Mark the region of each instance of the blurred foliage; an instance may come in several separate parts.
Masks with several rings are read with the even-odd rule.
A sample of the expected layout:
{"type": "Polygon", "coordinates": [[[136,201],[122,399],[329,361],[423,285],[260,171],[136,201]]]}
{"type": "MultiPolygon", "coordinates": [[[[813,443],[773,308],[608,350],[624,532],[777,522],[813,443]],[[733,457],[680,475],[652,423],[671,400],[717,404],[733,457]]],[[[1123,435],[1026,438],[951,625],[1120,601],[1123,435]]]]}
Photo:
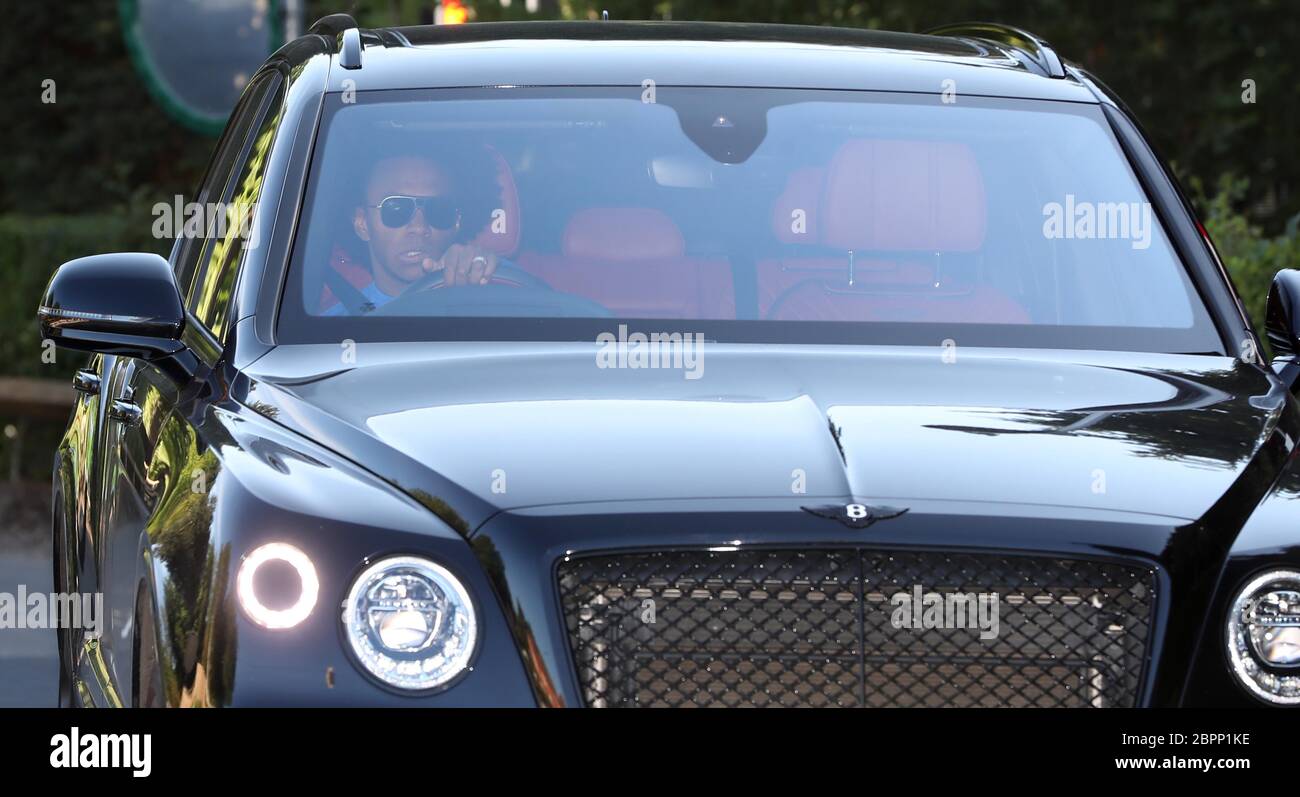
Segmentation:
{"type": "MultiPolygon", "coordinates": [[[[174,123],[154,101],[132,67],[123,39],[116,0],[61,0],[57,2],[6,2],[5,16],[10,33],[0,38],[0,72],[8,79],[0,125],[0,152],[4,152],[4,177],[0,181],[0,213],[47,214],[89,214],[116,213],[148,196],[150,203],[193,191],[215,143],[174,123]],[[42,102],[47,80],[53,81],[54,103],[42,102]]],[[[0,260],[0,279],[6,264],[0,260]]]]}
{"type": "Polygon", "coordinates": [[[1268,235],[1235,208],[1248,193],[1250,182],[1248,178],[1223,175],[1212,193],[1208,195],[1199,179],[1194,177],[1189,180],[1192,195],[1201,209],[1202,220],[1256,328],[1262,335],[1267,295],[1273,276],[1279,269],[1300,267],[1300,214],[1291,217],[1280,234],[1273,236],[1268,235]]]}
{"type": "Polygon", "coordinates": [[[85,356],[68,350],[56,350],[54,363],[45,362],[35,313],[40,298],[52,272],[59,264],[78,257],[112,251],[143,251],[168,256],[172,241],[152,238],[149,211],[142,206],[113,215],[46,216],[0,215],[0,276],[4,280],[0,296],[0,362],[6,375],[67,378],[85,360],[85,356]]]}
{"type": "MultiPolygon", "coordinates": [[[[45,216],[0,215],[0,277],[3,281],[0,303],[0,375],[68,379],[90,356],[68,350],[42,347],[35,314],[38,301],[54,268],[61,263],[82,256],[113,251],[151,251],[167,256],[171,241],[154,239],[150,233],[150,214],[142,206],[113,215],[45,216]]],[[[0,478],[8,478],[13,456],[18,454],[18,478],[48,484],[53,454],[62,430],[62,423],[39,421],[0,413],[0,430],[13,426],[18,438],[0,434],[0,478]]]]}

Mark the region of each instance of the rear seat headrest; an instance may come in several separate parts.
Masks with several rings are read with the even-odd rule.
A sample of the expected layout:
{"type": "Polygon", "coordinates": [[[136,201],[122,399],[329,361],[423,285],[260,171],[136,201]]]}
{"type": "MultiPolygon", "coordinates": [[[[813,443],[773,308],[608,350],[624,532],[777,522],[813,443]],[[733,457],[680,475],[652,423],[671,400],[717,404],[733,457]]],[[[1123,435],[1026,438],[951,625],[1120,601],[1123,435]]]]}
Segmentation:
{"type": "Polygon", "coordinates": [[[576,212],[570,219],[563,233],[562,250],[565,256],[611,260],[661,259],[683,256],[685,249],[684,239],[677,225],[664,212],[651,208],[589,208],[576,212]]]}
{"type": "Polygon", "coordinates": [[[473,244],[507,258],[518,249],[521,237],[521,226],[518,190],[510,168],[506,160],[496,149],[489,145],[483,145],[497,165],[500,194],[500,213],[494,212],[486,227],[473,239],[473,244]]]}
{"type": "Polygon", "coordinates": [[[959,142],[852,139],[841,146],[828,165],[819,213],[822,244],[845,249],[940,252],[966,252],[978,250],[983,244],[987,218],[985,189],[978,163],[968,145],[959,142]]]}

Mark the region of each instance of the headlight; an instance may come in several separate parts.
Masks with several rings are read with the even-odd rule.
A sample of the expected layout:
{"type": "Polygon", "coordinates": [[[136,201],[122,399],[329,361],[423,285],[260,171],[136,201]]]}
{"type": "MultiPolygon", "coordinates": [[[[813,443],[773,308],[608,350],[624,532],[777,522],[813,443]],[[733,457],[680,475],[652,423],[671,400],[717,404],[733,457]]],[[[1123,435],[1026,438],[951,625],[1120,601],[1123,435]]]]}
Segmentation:
{"type": "Polygon", "coordinates": [[[445,684],[467,668],[475,647],[478,626],[472,603],[463,584],[446,569],[424,558],[401,556],[379,560],[355,579],[345,602],[343,620],[347,637],[355,656],[367,671],[390,686],[412,690],[428,690],[445,684]]]}
{"type": "Polygon", "coordinates": [[[1230,608],[1227,620],[1227,644],[1230,661],[1237,676],[1250,691],[1269,702],[1284,704],[1300,704],[1300,651],[1300,572],[1289,570],[1276,570],[1261,574],[1253,579],[1238,592],[1230,608]]]}
{"type": "Polygon", "coordinates": [[[318,599],[319,581],[311,560],[300,550],[290,545],[276,542],[263,545],[250,552],[241,563],[237,578],[237,593],[242,607],[251,620],[268,629],[285,629],[295,627],[309,616],[318,599]]]}

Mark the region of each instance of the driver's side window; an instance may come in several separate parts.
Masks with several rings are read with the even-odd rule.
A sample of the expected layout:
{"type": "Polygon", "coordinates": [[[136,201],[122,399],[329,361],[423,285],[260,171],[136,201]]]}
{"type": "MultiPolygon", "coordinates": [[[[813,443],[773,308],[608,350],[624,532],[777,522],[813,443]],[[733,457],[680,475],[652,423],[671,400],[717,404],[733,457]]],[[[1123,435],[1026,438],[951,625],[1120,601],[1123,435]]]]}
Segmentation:
{"type": "MultiPolygon", "coordinates": [[[[253,144],[250,133],[273,110],[278,111],[278,103],[273,101],[280,96],[281,76],[275,72],[265,72],[255,78],[242,95],[231,116],[231,120],[220,138],[194,201],[202,207],[206,217],[209,205],[228,202],[240,174],[245,170],[253,144]]],[[[219,276],[213,271],[213,250],[217,243],[211,231],[206,229],[197,237],[181,236],[174,264],[178,286],[185,297],[186,307],[197,316],[220,338],[220,331],[214,327],[212,313],[199,314],[199,304],[205,283],[210,285],[213,277],[219,276]]],[[[228,267],[233,270],[238,262],[230,262],[228,267]]],[[[229,280],[215,280],[223,284],[229,280]]]]}

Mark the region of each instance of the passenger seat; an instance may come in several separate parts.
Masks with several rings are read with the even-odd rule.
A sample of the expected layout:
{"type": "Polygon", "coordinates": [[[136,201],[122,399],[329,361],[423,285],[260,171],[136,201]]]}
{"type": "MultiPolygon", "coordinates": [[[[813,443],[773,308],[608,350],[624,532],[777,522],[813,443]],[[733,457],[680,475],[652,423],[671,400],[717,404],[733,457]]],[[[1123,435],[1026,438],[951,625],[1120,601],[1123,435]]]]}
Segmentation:
{"type": "Polygon", "coordinates": [[[838,250],[833,256],[772,259],[759,262],[760,306],[763,317],[778,320],[881,321],[993,323],[1028,323],[1029,317],[1023,306],[982,280],[977,260],[985,239],[987,220],[986,194],[979,166],[969,147],[959,142],[852,139],[840,147],[826,168],[793,171],[773,210],[774,232],[781,243],[803,243],[838,250]],[[808,226],[803,236],[790,232],[791,208],[804,208],[808,226]]]}

